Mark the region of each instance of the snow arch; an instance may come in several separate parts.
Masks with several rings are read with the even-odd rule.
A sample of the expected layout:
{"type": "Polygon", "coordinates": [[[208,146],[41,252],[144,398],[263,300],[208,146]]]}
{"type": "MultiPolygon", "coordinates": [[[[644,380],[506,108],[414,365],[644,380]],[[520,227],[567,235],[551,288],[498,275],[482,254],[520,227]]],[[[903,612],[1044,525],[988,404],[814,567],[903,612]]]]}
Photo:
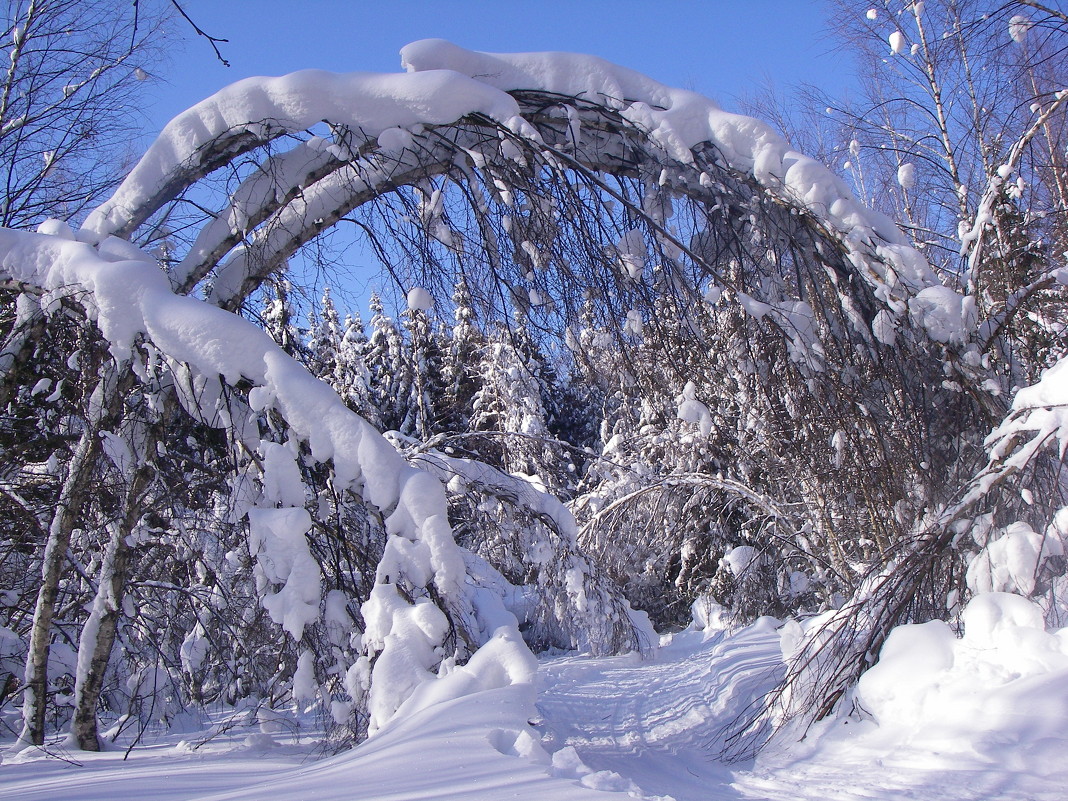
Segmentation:
{"type": "Polygon", "coordinates": [[[243,154],[326,122],[335,134],[333,143],[316,136],[270,158],[231,195],[228,203],[203,230],[172,278],[187,291],[232,252],[222,297],[238,292],[235,266],[256,258],[267,272],[346,213],[383,193],[448,170],[464,152],[476,163],[517,154],[486,152],[486,137],[502,139],[499,128],[559,159],[558,168],[579,165],[605,174],[648,171],[653,165],[627,163],[627,148],[641,143],[660,172],[657,178],[674,193],[716,200],[710,166],[727,170],[794,212],[810,215],[824,237],[846,257],[846,273],[856,273],[885,307],[874,334],[887,339],[909,313],[938,341],[965,341],[969,319],[965,299],[946,290],[925,261],[888,218],[861,205],[841,180],[821,164],[794,150],[765,123],[723,110],[714,102],[693,92],[667,87],[639,74],[590,56],[556,53],[510,55],[477,53],[440,40],[423,40],[401,50],[406,74],[300,72],[278,78],[251,78],[233,84],[172,120],[112,197],[89,215],[78,238],[96,244],[111,235],[132,238],[145,221],[201,178],[243,154]],[[272,229],[248,246],[239,244],[260,226],[272,229]]]}

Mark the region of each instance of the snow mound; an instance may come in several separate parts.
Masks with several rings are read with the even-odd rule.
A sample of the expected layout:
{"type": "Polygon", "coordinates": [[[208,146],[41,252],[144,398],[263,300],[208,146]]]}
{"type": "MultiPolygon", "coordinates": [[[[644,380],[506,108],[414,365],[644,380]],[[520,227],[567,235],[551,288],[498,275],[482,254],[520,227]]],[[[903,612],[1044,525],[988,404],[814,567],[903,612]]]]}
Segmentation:
{"type": "Polygon", "coordinates": [[[1045,758],[1062,753],[1068,741],[1068,630],[1045,632],[1041,609],[1019,595],[994,592],[975,596],[963,613],[964,635],[958,639],[948,625],[939,621],[897,627],[883,646],[879,662],[860,679],[855,698],[859,707],[874,718],[884,738],[959,752],[972,751],[993,762],[1003,757],[1006,746],[1012,745],[1013,758],[1032,762],[1038,774],[1046,771],[1045,758]]]}

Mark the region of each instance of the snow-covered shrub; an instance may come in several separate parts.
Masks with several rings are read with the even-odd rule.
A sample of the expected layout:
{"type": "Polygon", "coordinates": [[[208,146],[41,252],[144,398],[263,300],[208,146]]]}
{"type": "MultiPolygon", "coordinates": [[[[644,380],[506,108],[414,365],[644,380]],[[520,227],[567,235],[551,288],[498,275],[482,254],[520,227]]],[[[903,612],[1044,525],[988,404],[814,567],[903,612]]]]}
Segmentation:
{"type": "Polygon", "coordinates": [[[408,443],[408,461],[439,476],[448,486],[451,516],[458,543],[486,561],[499,575],[507,607],[516,617],[525,642],[534,650],[563,649],[603,654],[646,650],[651,644],[641,616],[635,616],[619,589],[579,547],[575,520],[563,503],[526,477],[506,474],[488,464],[454,457],[408,443]]]}

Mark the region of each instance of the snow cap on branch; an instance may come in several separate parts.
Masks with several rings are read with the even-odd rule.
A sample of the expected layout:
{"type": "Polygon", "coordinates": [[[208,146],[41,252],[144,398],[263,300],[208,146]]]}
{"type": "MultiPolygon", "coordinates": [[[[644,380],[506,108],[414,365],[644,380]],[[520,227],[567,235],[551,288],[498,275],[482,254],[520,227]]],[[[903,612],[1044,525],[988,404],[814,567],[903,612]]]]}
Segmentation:
{"type": "MultiPolygon", "coordinates": [[[[230,85],[171,120],[117,191],[90,215],[82,227],[82,236],[94,242],[109,234],[121,231],[186,171],[195,173],[211,149],[232,150],[237,139],[250,137],[259,143],[312,127],[324,120],[351,128],[363,142],[375,142],[386,130],[423,124],[448,124],[474,112],[505,122],[518,116],[518,105],[509,95],[453,71],[437,70],[418,74],[334,73],[317,70],[305,70],[278,77],[251,77],[230,85]]],[[[396,145],[397,135],[388,134],[390,146],[396,145]]]]}
{"type": "MultiPolygon", "coordinates": [[[[710,142],[730,167],[751,174],[760,185],[791,203],[803,207],[841,234],[863,276],[873,285],[877,296],[899,311],[911,296],[927,287],[942,287],[926,259],[914,249],[892,221],[858,202],[844,182],[822,164],[794,150],[770,126],[758,120],[722,110],[716,102],[692,92],[668,87],[640,74],[592,56],[556,52],[511,54],[474,52],[437,38],[412,43],[401,50],[402,63],[410,72],[456,70],[504,91],[542,91],[606,104],[646,134],[670,156],[685,164],[694,163],[693,147],[710,142]]],[[[953,332],[953,339],[964,339],[964,332],[953,332]]],[[[896,31],[903,49],[905,37],[896,31]]]]}

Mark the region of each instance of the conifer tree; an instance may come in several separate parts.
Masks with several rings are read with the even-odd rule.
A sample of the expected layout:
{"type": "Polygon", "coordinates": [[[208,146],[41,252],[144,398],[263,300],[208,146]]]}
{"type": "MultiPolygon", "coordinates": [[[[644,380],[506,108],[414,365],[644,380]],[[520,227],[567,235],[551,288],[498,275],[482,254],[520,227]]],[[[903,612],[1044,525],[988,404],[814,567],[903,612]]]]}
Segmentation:
{"type": "Polygon", "coordinates": [[[385,314],[381,297],[376,293],[372,293],[369,306],[371,314],[366,363],[369,374],[369,387],[371,400],[378,413],[383,430],[399,430],[405,418],[404,408],[400,405],[403,389],[410,384],[403,336],[393,319],[385,314]]]}

